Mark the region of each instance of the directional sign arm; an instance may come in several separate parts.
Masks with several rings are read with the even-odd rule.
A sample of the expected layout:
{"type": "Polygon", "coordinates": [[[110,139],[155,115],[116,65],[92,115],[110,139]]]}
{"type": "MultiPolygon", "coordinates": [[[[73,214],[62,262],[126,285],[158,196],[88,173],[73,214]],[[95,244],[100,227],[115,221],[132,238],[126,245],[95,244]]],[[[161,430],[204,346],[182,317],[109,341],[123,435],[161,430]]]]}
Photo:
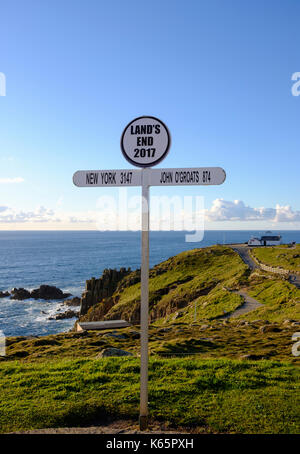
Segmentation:
{"type": "Polygon", "coordinates": [[[134,186],[141,186],[141,170],[133,169],[122,169],[120,170],[88,170],[78,171],[74,173],[73,178],[73,182],[76,186],[81,187],[111,187],[134,186]]]}
{"type": "Polygon", "coordinates": [[[156,169],[149,170],[148,178],[149,178],[149,186],[162,186],[193,185],[220,185],[225,181],[226,175],[225,171],[219,167],[202,167],[200,168],[178,168],[156,169]]]}
{"type": "MultiPolygon", "coordinates": [[[[187,186],[192,185],[220,185],[225,181],[226,175],[225,171],[219,167],[202,167],[200,168],[178,168],[156,169],[147,169],[147,176],[149,186],[172,186],[183,185],[187,186]]],[[[141,170],[137,169],[122,169],[120,170],[91,170],[77,171],[73,176],[73,183],[79,187],[111,187],[134,186],[142,186],[141,170]]]]}

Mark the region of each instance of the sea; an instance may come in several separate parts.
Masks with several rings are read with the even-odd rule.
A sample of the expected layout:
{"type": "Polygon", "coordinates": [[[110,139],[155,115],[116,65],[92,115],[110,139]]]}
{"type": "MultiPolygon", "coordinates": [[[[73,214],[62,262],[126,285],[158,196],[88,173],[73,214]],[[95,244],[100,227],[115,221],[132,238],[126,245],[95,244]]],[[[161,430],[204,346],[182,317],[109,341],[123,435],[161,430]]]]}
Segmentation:
{"type": "MultiPolygon", "coordinates": [[[[80,296],[84,289],[86,280],[92,277],[100,277],[105,268],[131,267],[133,270],[140,267],[141,257],[141,232],[63,231],[0,231],[0,291],[10,290],[15,287],[22,287],[31,290],[43,284],[54,285],[74,296],[80,296]]],[[[49,320],[56,312],[70,309],[58,301],[47,301],[30,299],[21,301],[13,300],[9,298],[0,298],[0,336],[37,336],[69,331],[74,324],[76,318],[61,320],[49,320]]],[[[204,233],[203,241],[197,242],[186,242],[186,232],[178,231],[156,231],[150,232],[150,267],[183,251],[218,244],[242,243],[247,241],[252,236],[260,236],[266,232],[245,230],[217,231],[209,230],[204,233]]],[[[300,231],[272,231],[272,234],[282,234],[282,243],[300,242],[300,231]]]]}

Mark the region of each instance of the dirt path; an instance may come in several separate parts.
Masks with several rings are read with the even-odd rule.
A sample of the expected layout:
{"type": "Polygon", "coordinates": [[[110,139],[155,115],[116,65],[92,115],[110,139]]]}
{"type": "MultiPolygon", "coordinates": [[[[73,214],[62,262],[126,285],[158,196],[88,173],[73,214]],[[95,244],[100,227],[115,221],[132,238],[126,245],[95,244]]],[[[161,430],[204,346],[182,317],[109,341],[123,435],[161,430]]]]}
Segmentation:
{"type": "Polygon", "coordinates": [[[233,312],[229,314],[222,317],[222,319],[235,318],[245,314],[263,306],[264,305],[260,303],[255,299],[247,294],[245,290],[238,290],[240,291],[235,291],[232,293],[236,293],[243,297],[244,301],[244,303],[238,308],[233,312]]]}
{"type": "MultiPolygon", "coordinates": [[[[247,246],[241,246],[232,246],[232,249],[239,254],[242,259],[246,265],[248,265],[251,270],[260,269],[260,267],[252,258],[249,253],[249,248],[248,250],[247,246]]],[[[299,289],[300,287],[300,276],[296,274],[290,274],[288,278],[288,281],[299,289]]]]}
{"type": "Polygon", "coordinates": [[[235,246],[231,248],[238,253],[246,265],[248,265],[251,270],[253,270],[259,268],[259,267],[252,258],[249,253],[249,250],[247,246],[235,246]]]}

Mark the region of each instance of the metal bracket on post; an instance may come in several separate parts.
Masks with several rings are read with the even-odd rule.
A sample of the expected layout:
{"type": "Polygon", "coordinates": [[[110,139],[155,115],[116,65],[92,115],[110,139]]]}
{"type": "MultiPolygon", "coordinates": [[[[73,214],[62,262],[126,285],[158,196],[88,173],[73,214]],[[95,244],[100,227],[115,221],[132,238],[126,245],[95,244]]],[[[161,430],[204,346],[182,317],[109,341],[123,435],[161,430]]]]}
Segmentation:
{"type": "Polygon", "coordinates": [[[140,416],[139,420],[140,430],[146,430],[148,427],[148,325],[149,303],[149,193],[148,170],[143,168],[142,173],[142,220],[142,245],[141,278],[141,298],[140,321],[141,362],[140,365],[141,369],[140,376],[140,416]]]}

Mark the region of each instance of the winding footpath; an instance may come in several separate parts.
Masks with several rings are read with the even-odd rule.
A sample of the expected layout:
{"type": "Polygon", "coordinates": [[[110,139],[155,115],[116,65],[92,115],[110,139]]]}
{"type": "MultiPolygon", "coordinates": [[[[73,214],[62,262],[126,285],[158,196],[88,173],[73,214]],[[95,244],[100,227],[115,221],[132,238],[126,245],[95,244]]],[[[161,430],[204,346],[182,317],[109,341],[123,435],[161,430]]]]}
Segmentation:
{"type": "MultiPolygon", "coordinates": [[[[264,305],[260,303],[255,299],[247,294],[245,290],[233,291],[240,295],[244,299],[244,303],[232,313],[225,315],[222,319],[230,318],[234,318],[252,311],[264,305]]],[[[256,269],[260,269],[259,265],[255,262],[249,253],[248,247],[244,245],[231,245],[232,249],[238,254],[246,265],[253,271],[256,269]]],[[[290,274],[288,279],[290,283],[294,285],[298,288],[300,288],[300,276],[295,274],[290,274]]]]}
{"type": "MultiPolygon", "coordinates": [[[[251,297],[247,294],[245,290],[239,290],[233,292],[240,295],[244,299],[244,303],[238,308],[233,312],[229,314],[222,317],[222,319],[235,318],[255,310],[264,304],[259,303],[255,298],[251,297]]],[[[247,246],[232,246],[233,250],[238,253],[244,262],[252,271],[259,268],[250,255],[247,246]]]]}
{"type": "Polygon", "coordinates": [[[249,250],[247,246],[232,246],[232,249],[236,252],[237,252],[244,262],[252,271],[256,269],[259,269],[259,267],[255,261],[252,258],[249,253],[249,250]]]}
{"type": "MultiPolygon", "coordinates": [[[[259,265],[254,261],[249,253],[249,250],[247,246],[242,245],[238,245],[236,246],[232,246],[232,249],[236,252],[237,252],[244,262],[246,264],[247,264],[252,271],[256,269],[260,269],[259,265]]],[[[289,274],[288,280],[290,283],[298,288],[300,288],[300,276],[296,274],[290,273],[292,274],[289,274]]]]}
{"type": "Polygon", "coordinates": [[[228,314],[221,318],[224,319],[231,318],[235,318],[255,310],[260,307],[264,305],[260,303],[257,300],[252,297],[251,297],[243,290],[238,290],[240,291],[236,291],[232,292],[238,294],[244,299],[244,303],[233,312],[228,314]]]}

